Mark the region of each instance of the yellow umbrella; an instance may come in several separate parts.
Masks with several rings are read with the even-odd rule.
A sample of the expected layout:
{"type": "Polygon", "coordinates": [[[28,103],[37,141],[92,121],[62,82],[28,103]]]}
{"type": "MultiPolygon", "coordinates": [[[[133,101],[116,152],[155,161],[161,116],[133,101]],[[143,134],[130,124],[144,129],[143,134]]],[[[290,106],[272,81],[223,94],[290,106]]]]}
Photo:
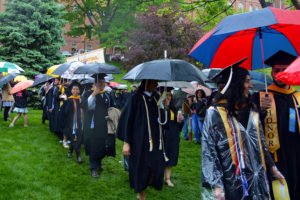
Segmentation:
{"type": "Polygon", "coordinates": [[[9,74],[7,72],[3,72],[2,75],[5,76],[9,74]]]}
{"type": "Polygon", "coordinates": [[[53,66],[48,69],[46,74],[49,75],[50,75],[54,77],[60,77],[58,75],[54,75],[52,74],[55,69],[59,66],[61,65],[55,65],[53,66]]]}
{"type": "Polygon", "coordinates": [[[19,82],[27,80],[27,78],[23,75],[19,75],[15,77],[14,80],[15,82],[19,82]]]}

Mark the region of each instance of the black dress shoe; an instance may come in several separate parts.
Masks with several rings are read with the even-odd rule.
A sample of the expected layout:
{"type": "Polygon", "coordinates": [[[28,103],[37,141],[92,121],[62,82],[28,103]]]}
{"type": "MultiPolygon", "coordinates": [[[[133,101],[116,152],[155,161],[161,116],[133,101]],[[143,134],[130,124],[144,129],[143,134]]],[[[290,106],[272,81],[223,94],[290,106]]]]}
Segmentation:
{"type": "Polygon", "coordinates": [[[99,176],[96,170],[91,170],[91,176],[94,178],[99,178],[99,176]]]}

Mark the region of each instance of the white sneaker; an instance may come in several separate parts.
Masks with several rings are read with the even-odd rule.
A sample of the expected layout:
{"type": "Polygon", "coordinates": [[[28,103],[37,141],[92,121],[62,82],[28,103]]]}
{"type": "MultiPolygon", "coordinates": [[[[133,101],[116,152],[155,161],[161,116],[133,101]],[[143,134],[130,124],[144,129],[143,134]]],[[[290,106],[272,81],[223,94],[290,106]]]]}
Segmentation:
{"type": "Polygon", "coordinates": [[[69,146],[67,142],[63,141],[63,147],[65,148],[69,148],[69,146]]]}
{"type": "Polygon", "coordinates": [[[10,124],[9,127],[14,127],[14,125],[12,124],[10,124]]]}
{"type": "Polygon", "coordinates": [[[27,123],[25,126],[24,124],[24,127],[28,127],[27,123]]]}

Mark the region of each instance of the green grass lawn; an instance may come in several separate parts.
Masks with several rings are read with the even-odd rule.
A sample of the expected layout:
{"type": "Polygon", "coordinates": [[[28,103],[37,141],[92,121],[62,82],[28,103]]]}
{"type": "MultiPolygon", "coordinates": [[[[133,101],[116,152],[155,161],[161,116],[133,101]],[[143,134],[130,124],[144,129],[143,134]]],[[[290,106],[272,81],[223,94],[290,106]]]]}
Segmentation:
{"type": "MultiPolygon", "coordinates": [[[[7,123],[3,123],[3,111],[0,115],[0,200],[36,199],[41,200],[46,199],[48,200],[53,199],[57,200],[64,199],[80,199],[119,200],[136,199],[136,195],[129,186],[128,173],[123,170],[121,153],[122,144],[119,140],[116,147],[117,155],[115,158],[104,158],[103,163],[104,170],[100,175],[99,179],[95,179],[90,176],[88,160],[82,149],[82,157],[84,161],[82,164],[77,164],[74,154],[72,159],[67,158],[67,149],[64,149],[55,136],[49,132],[48,124],[44,125],[41,124],[41,110],[29,110],[28,119],[29,128],[23,128],[23,117],[17,121],[14,128],[9,128],[7,123]]],[[[147,189],[147,199],[152,200],[187,200],[200,199],[200,157],[201,147],[194,142],[190,143],[181,139],[179,160],[178,165],[173,169],[172,178],[175,188],[168,188],[165,184],[162,191],[157,191],[151,188],[147,189]]],[[[16,114],[11,114],[12,119],[16,114]]]]}

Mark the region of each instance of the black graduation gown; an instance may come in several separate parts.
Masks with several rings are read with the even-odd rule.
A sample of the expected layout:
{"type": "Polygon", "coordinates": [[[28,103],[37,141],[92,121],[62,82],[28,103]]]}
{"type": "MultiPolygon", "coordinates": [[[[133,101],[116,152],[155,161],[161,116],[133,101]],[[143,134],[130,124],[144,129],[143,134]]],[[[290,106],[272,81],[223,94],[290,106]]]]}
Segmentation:
{"type": "Polygon", "coordinates": [[[88,110],[88,99],[91,94],[94,91],[90,90],[85,92],[82,96],[83,120],[83,129],[84,133],[83,137],[86,155],[95,158],[102,158],[106,156],[115,156],[115,136],[108,133],[107,126],[107,122],[105,118],[108,114],[107,111],[110,106],[111,101],[108,94],[105,91],[102,98],[101,94],[96,95],[96,106],[94,110],[88,110]],[[92,120],[94,118],[94,128],[91,128],[92,120]]]}
{"type": "MultiPolygon", "coordinates": [[[[174,106],[174,108],[171,108],[171,109],[174,113],[174,118],[172,121],[171,118],[170,110],[168,110],[168,120],[167,124],[163,126],[164,132],[164,144],[165,152],[167,156],[169,159],[170,160],[166,162],[166,166],[176,166],[178,161],[179,151],[180,133],[183,126],[183,124],[179,124],[177,121],[177,111],[174,106]]],[[[161,115],[164,116],[164,114],[161,115]]]]}
{"type": "Polygon", "coordinates": [[[64,119],[64,123],[63,130],[64,134],[70,139],[72,146],[75,149],[79,149],[81,144],[82,144],[82,129],[81,110],[81,104],[79,99],[77,99],[69,98],[68,100],[64,101],[64,102],[61,108],[61,112],[64,119]],[[75,101],[77,113],[77,127],[76,131],[73,131],[74,121],[75,123],[74,115],[75,109],[74,105],[74,101],[75,101]]]}
{"type": "Polygon", "coordinates": [[[52,110],[51,114],[49,111],[49,123],[50,131],[53,132],[57,132],[61,131],[60,124],[58,119],[59,115],[59,110],[60,106],[59,95],[60,95],[59,88],[58,86],[55,86],[51,88],[48,93],[48,100],[49,98],[48,105],[48,110],[51,109],[53,109],[52,110]]]}
{"type": "MultiPolygon", "coordinates": [[[[273,93],[276,106],[277,125],[280,144],[280,148],[277,152],[278,162],[275,163],[277,167],[286,179],[291,200],[300,200],[300,138],[299,129],[297,123],[295,128],[296,132],[294,133],[289,131],[289,109],[294,108],[294,104],[292,98],[293,93],[289,94],[285,94],[275,91],[268,90],[273,93]]],[[[254,94],[254,98],[259,102],[258,94],[254,94]]],[[[300,109],[297,110],[300,112],[300,109]]]]}
{"type": "MultiPolygon", "coordinates": [[[[146,107],[141,93],[137,93],[130,97],[127,103],[124,107],[120,118],[117,133],[118,138],[130,144],[129,171],[129,179],[131,188],[134,188],[134,192],[138,193],[146,189],[147,186],[150,185],[159,190],[162,189],[165,163],[162,150],[159,150],[159,125],[157,121],[158,117],[158,108],[153,96],[149,98],[147,95],[143,95],[146,100],[149,112],[149,117],[152,136],[153,144],[153,151],[149,152],[150,149],[146,107]]],[[[158,100],[157,95],[156,98],[158,100]]]]}

